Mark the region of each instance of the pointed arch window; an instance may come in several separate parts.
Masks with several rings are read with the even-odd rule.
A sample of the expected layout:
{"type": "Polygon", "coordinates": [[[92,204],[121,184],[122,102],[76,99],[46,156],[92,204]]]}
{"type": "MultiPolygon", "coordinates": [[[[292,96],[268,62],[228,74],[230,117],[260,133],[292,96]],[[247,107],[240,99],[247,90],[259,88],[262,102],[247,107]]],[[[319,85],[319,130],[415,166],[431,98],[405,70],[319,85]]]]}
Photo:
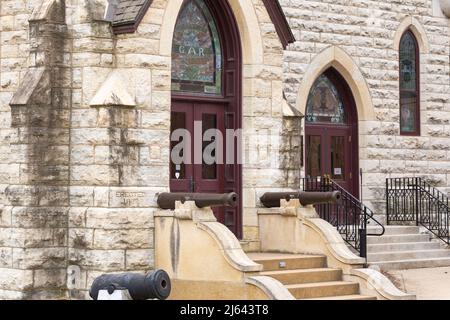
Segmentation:
{"type": "Polygon", "coordinates": [[[412,32],[408,29],[403,35],[400,42],[400,50],[399,54],[400,60],[400,114],[400,134],[405,135],[420,135],[420,88],[419,90],[420,78],[419,49],[417,40],[412,32]]]}
{"type": "Polygon", "coordinates": [[[218,95],[222,94],[222,50],[218,30],[215,22],[211,13],[203,0],[187,0],[181,10],[175,28],[172,49],[172,91],[176,92],[185,93],[209,94],[218,95]]]}

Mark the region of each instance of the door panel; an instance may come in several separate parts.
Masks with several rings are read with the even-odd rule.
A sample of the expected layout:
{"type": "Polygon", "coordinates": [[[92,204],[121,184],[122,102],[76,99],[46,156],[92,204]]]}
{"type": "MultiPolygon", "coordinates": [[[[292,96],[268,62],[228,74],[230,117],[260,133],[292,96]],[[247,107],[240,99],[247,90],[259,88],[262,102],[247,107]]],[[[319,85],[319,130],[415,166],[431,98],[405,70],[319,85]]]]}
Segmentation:
{"type": "Polygon", "coordinates": [[[351,131],[348,129],[328,129],[329,137],[329,141],[330,145],[329,150],[329,156],[330,160],[329,173],[332,179],[336,181],[340,185],[354,195],[355,191],[353,185],[353,170],[351,153],[351,131]]]}
{"type": "MultiPolygon", "coordinates": [[[[219,155],[218,150],[221,146],[221,154],[223,157],[224,151],[224,145],[223,141],[218,141],[220,138],[211,137],[211,141],[203,141],[201,150],[202,154],[205,152],[213,156],[207,164],[203,156],[199,156],[202,160],[202,164],[194,164],[195,192],[204,193],[219,193],[223,192],[223,187],[224,173],[223,164],[220,164],[218,157],[219,155]]],[[[217,104],[194,104],[194,121],[202,124],[202,135],[204,136],[209,129],[216,129],[222,133],[222,138],[224,135],[224,109],[223,105],[217,104]]]]}
{"type": "Polygon", "coordinates": [[[308,149],[307,158],[307,175],[313,177],[321,176],[323,167],[322,162],[323,158],[322,157],[322,135],[308,135],[306,144],[308,149]]]}
{"type": "MultiPolygon", "coordinates": [[[[223,163],[219,157],[224,155],[224,145],[220,137],[213,133],[219,131],[223,138],[225,133],[224,126],[224,106],[220,104],[195,104],[194,109],[194,120],[202,124],[202,134],[205,140],[211,141],[203,141],[201,151],[204,156],[205,153],[210,156],[210,160],[202,156],[202,164],[195,164],[194,167],[195,192],[200,193],[224,193],[224,168],[223,163]],[[209,131],[210,136],[205,139],[205,134],[209,131]]],[[[218,221],[225,223],[223,207],[218,207],[212,209],[218,221]]]]}
{"type": "MultiPolygon", "coordinates": [[[[233,154],[226,154],[224,161],[224,193],[236,192],[238,195],[241,187],[241,181],[240,177],[242,173],[242,167],[240,164],[242,161],[240,151],[242,148],[240,139],[238,137],[234,138],[234,145],[233,154]]],[[[242,234],[242,216],[240,208],[236,208],[224,207],[224,224],[232,230],[235,230],[235,234],[240,238],[242,234]]],[[[236,113],[231,111],[228,109],[224,116],[225,130],[236,130],[240,128],[240,118],[236,113]]],[[[231,141],[226,141],[227,143],[231,143],[231,141]]]]}
{"type": "MultiPolygon", "coordinates": [[[[171,132],[177,129],[187,129],[190,133],[190,149],[188,152],[186,162],[181,164],[174,164],[171,157],[170,188],[172,192],[218,193],[231,192],[237,192],[236,188],[230,191],[225,189],[225,167],[222,159],[226,159],[225,150],[225,124],[224,120],[225,114],[225,106],[221,103],[199,103],[173,102],[172,109],[171,132]],[[207,132],[209,141],[203,141],[204,139],[195,137],[195,134],[201,134],[203,138],[207,132]],[[208,159],[203,158],[203,152],[212,156],[208,159]],[[200,143],[200,147],[196,149],[195,140],[200,143]],[[201,163],[195,163],[195,159],[201,159],[201,163]],[[218,135],[215,129],[222,133],[222,136],[218,135]],[[201,125],[201,131],[197,128],[201,125]],[[195,156],[195,152],[200,153],[195,156]]],[[[225,215],[225,208],[214,208],[213,211],[219,221],[229,226],[232,231],[237,224],[235,220],[237,215],[237,210],[232,208],[227,210],[225,215]]],[[[173,148],[182,141],[189,138],[183,136],[180,140],[171,142],[171,153],[173,152],[173,148]]]]}
{"type": "MultiPolygon", "coordinates": [[[[212,141],[203,141],[202,151],[204,154],[207,153],[211,156],[211,159],[206,163],[205,159],[203,159],[202,172],[201,178],[204,180],[217,180],[218,176],[217,169],[217,150],[211,149],[209,153],[208,150],[213,142],[217,142],[215,137],[211,137],[212,141]],[[215,159],[215,163],[211,160],[215,159]]],[[[210,130],[218,129],[217,122],[218,114],[204,113],[202,115],[202,130],[204,135],[210,130]]],[[[217,146],[214,147],[217,148],[217,146]]]]}
{"type": "Polygon", "coordinates": [[[352,152],[352,141],[351,137],[352,131],[351,127],[344,126],[340,127],[308,125],[306,131],[306,176],[311,178],[328,175],[345,189],[357,197],[358,195],[358,190],[353,180],[355,176],[355,171],[359,170],[353,166],[352,152]]]}
{"type": "MultiPolygon", "coordinates": [[[[188,157],[190,161],[173,164],[171,156],[170,169],[170,187],[172,192],[187,192],[192,191],[193,166],[192,165],[192,145],[190,150],[184,150],[184,152],[191,152],[185,155],[181,150],[178,154],[182,157],[188,157]]],[[[171,133],[178,129],[187,129],[188,132],[193,132],[193,105],[189,103],[175,103],[172,105],[171,120],[171,133]]],[[[170,145],[171,147],[171,151],[181,142],[185,141],[190,145],[193,139],[189,136],[184,136],[177,141],[171,141],[170,145]]]]}
{"type": "MultiPolygon", "coordinates": [[[[171,132],[180,129],[186,129],[186,113],[182,112],[172,112],[171,116],[172,120],[171,127],[171,132]]],[[[172,163],[171,168],[171,179],[185,180],[189,176],[186,172],[186,165],[183,163],[176,164],[172,163]]],[[[171,151],[175,146],[176,142],[174,140],[171,144],[171,151]]],[[[181,150],[180,155],[182,157],[184,157],[184,154],[181,150]]]]}
{"type": "Polygon", "coordinates": [[[345,154],[346,156],[345,136],[331,136],[331,176],[333,180],[346,180],[346,173],[345,154]]]}

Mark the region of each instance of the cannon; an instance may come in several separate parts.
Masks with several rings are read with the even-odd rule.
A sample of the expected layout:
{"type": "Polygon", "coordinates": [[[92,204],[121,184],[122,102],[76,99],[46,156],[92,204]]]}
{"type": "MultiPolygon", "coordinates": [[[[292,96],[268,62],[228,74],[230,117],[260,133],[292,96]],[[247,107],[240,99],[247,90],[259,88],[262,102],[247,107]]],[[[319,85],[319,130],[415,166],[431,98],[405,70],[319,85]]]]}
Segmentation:
{"type": "Polygon", "coordinates": [[[236,207],[238,203],[238,195],[233,192],[228,194],[202,193],[162,193],[158,196],[157,203],[160,208],[164,209],[168,209],[175,210],[175,202],[179,201],[183,203],[187,201],[194,201],[198,208],[223,206],[230,207],[236,207]]]}
{"type": "Polygon", "coordinates": [[[171,283],[168,274],[163,270],[157,270],[146,274],[134,273],[110,274],[104,274],[96,278],[93,283],[89,292],[92,299],[97,300],[100,290],[107,290],[110,295],[116,290],[127,289],[130,295],[133,300],[140,300],[157,299],[164,300],[169,297],[171,290],[171,283]]]}
{"type": "Polygon", "coordinates": [[[304,206],[309,205],[324,204],[329,203],[335,203],[341,198],[341,194],[337,190],[332,192],[269,192],[264,194],[260,199],[261,203],[266,207],[271,208],[276,207],[280,207],[280,202],[283,198],[288,201],[294,199],[299,199],[300,203],[304,206]]]}

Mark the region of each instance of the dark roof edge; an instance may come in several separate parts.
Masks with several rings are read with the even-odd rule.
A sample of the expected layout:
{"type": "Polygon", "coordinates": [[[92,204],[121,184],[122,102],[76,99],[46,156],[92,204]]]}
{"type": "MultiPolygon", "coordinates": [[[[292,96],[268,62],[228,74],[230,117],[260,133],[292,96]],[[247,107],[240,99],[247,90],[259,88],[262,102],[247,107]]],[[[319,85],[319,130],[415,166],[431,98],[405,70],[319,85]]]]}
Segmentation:
{"type": "Polygon", "coordinates": [[[282,44],[284,49],[291,43],[294,43],[296,40],[293,34],[285,15],[279,2],[279,0],[262,0],[276,29],[277,33],[282,44]]]}
{"type": "Polygon", "coordinates": [[[115,25],[113,21],[113,30],[114,34],[118,34],[133,33],[136,31],[143,18],[153,2],[153,0],[147,0],[142,6],[140,9],[138,14],[135,20],[116,24],[115,25]]]}
{"type": "MultiPolygon", "coordinates": [[[[295,42],[295,38],[289,25],[285,15],[279,2],[279,0],[262,0],[274,25],[279,38],[282,44],[284,49],[291,43],[295,42]]],[[[132,33],[136,31],[139,25],[153,1],[154,0],[147,0],[141,8],[135,20],[116,24],[115,25],[113,21],[113,28],[114,34],[132,33]]]]}

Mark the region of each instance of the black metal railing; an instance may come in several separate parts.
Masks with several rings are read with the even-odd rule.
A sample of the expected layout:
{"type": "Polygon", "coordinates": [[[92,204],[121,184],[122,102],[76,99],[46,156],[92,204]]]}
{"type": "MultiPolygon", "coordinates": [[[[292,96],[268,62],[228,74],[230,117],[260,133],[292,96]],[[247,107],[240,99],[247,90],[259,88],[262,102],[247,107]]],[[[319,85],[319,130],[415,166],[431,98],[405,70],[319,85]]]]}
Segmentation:
{"type": "Polygon", "coordinates": [[[347,243],[358,252],[361,257],[367,258],[367,236],[380,236],[384,234],[385,230],[384,226],[373,217],[374,215],[373,211],[367,207],[359,200],[333,180],[328,177],[317,177],[313,178],[303,178],[301,181],[301,187],[302,191],[318,191],[322,192],[333,191],[338,191],[342,194],[339,202],[334,204],[326,204],[314,205],[320,217],[334,226],[341,235],[346,243],[347,243]],[[367,232],[367,225],[378,226],[373,233],[367,232]]]}
{"type": "Polygon", "coordinates": [[[386,202],[387,224],[393,224],[403,222],[413,222],[426,228],[437,237],[446,243],[450,245],[450,210],[448,197],[443,193],[429,184],[420,177],[412,178],[390,178],[386,179],[386,202]]]}

